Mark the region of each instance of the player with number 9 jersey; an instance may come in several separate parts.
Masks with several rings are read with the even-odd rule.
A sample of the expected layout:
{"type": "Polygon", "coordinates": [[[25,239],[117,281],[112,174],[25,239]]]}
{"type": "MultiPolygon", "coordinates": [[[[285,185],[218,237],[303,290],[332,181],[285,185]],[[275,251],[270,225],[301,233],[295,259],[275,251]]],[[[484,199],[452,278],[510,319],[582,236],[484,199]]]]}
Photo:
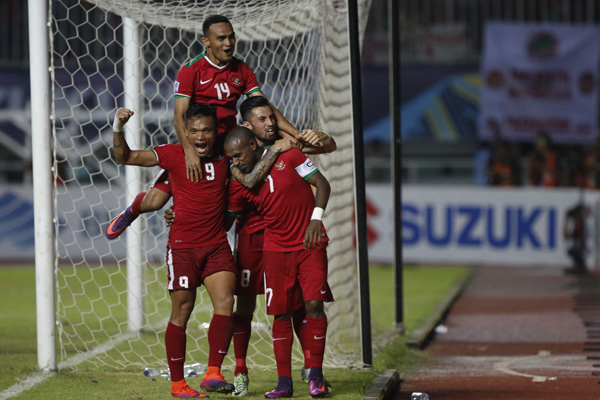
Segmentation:
{"type": "Polygon", "coordinates": [[[204,178],[198,182],[193,182],[187,179],[186,172],[185,160],[182,146],[177,144],[167,144],[153,148],[160,167],[168,171],[174,199],[175,209],[178,216],[173,223],[169,232],[169,240],[171,248],[189,248],[199,246],[205,246],[227,242],[226,234],[223,223],[227,195],[226,188],[229,177],[229,159],[221,155],[214,155],[203,159],[204,178]]]}

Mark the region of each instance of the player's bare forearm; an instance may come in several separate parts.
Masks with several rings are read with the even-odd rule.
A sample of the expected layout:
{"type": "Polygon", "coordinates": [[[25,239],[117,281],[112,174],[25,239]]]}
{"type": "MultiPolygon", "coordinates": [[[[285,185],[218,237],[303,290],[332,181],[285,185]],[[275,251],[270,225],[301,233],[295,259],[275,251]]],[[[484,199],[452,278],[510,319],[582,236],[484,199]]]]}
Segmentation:
{"type": "Polygon", "coordinates": [[[323,132],[308,129],[304,129],[300,134],[300,139],[304,145],[304,149],[302,151],[306,154],[318,154],[331,153],[337,149],[337,145],[334,139],[329,135],[323,132]]]}
{"type": "Polygon", "coordinates": [[[187,178],[196,182],[203,178],[203,173],[201,163],[194,146],[188,138],[185,123],[185,114],[190,105],[191,101],[189,97],[180,97],[175,99],[174,116],[174,123],[175,129],[179,143],[182,145],[185,157],[187,178]]]}
{"type": "Polygon", "coordinates": [[[115,159],[118,164],[127,164],[131,151],[124,136],[124,126],[134,114],[134,111],[123,108],[119,108],[115,115],[113,123],[113,151],[115,155],[115,159]]]}
{"type": "Polygon", "coordinates": [[[332,139],[330,143],[328,145],[322,146],[313,146],[308,144],[302,143],[303,145],[302,152],[305,154],[323,154],[330,153],[336,150],[337,146],[334,140],[332,139]]]}
{"type": "Polygon", "coordinates": [[[116,163],[124,165],[129,157],[131,151],[124,137],[124,132],[113,132],[113,150],[115,157],[116,163]]]}
{"type": "Polygon", "coordinates": [[[330,185],[326,178],[322,175],[320,171],[318,171],[310,177],[307,182],[316,187],[315,196],[315,207],[319,207],[324,210],[327,206],[330,195],[331,189],[330,185]]]}
{"type": "Polygon", "coordinates": [[[244,186],[251,189],[265,180],[272,166],[280,153],[279,147],[271,146],[266,153],[256,164],[251,172],[247,174],[242,173],[236,166],[232,170],[233,177],[244,186]]]}
{"type": "Polygon", "coordinates": [[[129,165],[143,166],[145,167],[158,165],[158,161],[153,151],[145,150],[131,150],[128,145],[124,136],[123,127],[134,114],[132,110],[121,108],[117,110],[113,124],[113,151],[115,155],[115,159],[118,164],[129,165]]]}

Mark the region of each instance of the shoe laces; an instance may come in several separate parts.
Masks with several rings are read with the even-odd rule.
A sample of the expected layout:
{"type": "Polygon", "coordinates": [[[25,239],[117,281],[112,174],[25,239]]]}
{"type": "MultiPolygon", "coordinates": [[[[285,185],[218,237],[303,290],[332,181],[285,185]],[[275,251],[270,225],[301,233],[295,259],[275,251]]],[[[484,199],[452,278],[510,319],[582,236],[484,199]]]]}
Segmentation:
{"type": "Polygon", "coordinates": [[[189,395],[192,396],[196,396],[198,392],[194,389],[190,387],[190,386],[186,384],[180,390],[180,392],[185,392],[189,395]]]}
{"type": "Polygon", "coordinates": [[[241,375],[237,375],[234,380],[235,390],[238,392],[240,392],[246,388],[246,383],[244,378],[243,375],[239,374],[241,375]]]}
{"type": "Polygon", "coordinates": [[[287,391],[289,391],[288,392],[292,390],[292,388],[285,384],[278,384],[272,392],[287,391]]]}
{"type": "Polygon", "coordinates": [[[115,222],[114,227],[113,225],[113,230],[117,231],[127,226],[131,223],[132,217],[129,211],[128,207],[118,218],[115,222]]]}

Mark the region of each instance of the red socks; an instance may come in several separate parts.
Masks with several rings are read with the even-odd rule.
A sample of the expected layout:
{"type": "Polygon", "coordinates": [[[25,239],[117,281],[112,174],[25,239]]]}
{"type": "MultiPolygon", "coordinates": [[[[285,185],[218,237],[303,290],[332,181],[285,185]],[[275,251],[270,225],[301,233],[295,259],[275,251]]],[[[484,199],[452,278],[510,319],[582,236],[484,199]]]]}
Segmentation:
{"type": "Polygon", "coordinates": [[[310,368],[310,333],[307,326],[306,313],[304,306],[297,310],[292,314],[292,318],[294,330],[298,338],[303,352],[304,358],[304,368],[310,368]]]}
{"type": "Polygon", "coordinates": [[[236,365],[234,373],[234,376],[240,374],[248,374],[246,362],[247,351],[251,334],[251,324],[252,318],[243,318],[234,313],[235,323],[234,321],[233,338],[234,352],[236,361],[236,365]]]}
{"type": "Polygon", "coordinates": [[[220,367],[224,358],[228,351],[232,336],[234,324],[234,317],[222,315],[214,314],[211,320],[208,332],[209,351],[208,366],[213,366],[220,367]]]}
{"type": "Polygon", "coordinates": [[[141,206],[144,196],[145,198],[146,192],[142,192],[137,195],[134,200],[130,206],[130,212],[133,217],[138,217],[141,213],[141,206]]]}
{"type": "Polygon", "coordinates": [[[285,376],[291,378],[291,356],[293,340],[293,332],[291,320],[274,320],[273,325],[272,332],[274,353],[277,366],[278,377],[285,376]]]}
{"type": "Polygon", "coordinates": [[[326,316],[320,318],[314,319],[307,316],[308,331],[310,335],[310,349],[311,363],[310,367],[322,368],[326,340],[327,326],[328,325],[326,316]]]}
{"type": "Polygon", "coordinates": [[[165,338],[166,354],[172,382],[176,382],[184,379],[184,367],[186,348],[186,329],[175,325],[169,322],[166,329],[165,338]]]}

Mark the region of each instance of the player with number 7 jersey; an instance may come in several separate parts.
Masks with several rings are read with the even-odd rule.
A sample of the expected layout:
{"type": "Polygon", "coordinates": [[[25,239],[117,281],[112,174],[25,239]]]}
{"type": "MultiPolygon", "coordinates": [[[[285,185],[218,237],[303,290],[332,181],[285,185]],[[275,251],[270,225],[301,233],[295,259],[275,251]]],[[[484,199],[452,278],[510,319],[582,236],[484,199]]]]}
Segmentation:
{"type": "MultiPolygon", "coordinates": [[[[321,221],[323,211],[328,201],[330,190],[328,182],[309,159],[296,148],[285,153],[279,154],[266,180],[252,189],[245,188],[234,180],[230,184],[228,209],[229,217],[243,211],[247,204],[252,205],[263,217],[265,225],[263,256],[265,275],[265,297],[268,315],[275,315],[273,326],[273,342],[278,373],[278,384],[274,390],[265,394],[267,398],[292,397],[293,385],[291,375],[291,352],[293,337],[291,314],[301,307],[303,301],[306,308],[310,355],[309,394],[314,397],[321,397],[328,394],[323,377],[322,367],[327,327],[327,320],[322,303],[334,300],[327,281],[327,235],[321,221]],[[314,195],[310,185],[317,187],[314,195]]],[[[239,127],[232,130],[226,137],[224,146],[226,154],[231,158],[234,166],[245,172],[250,171],[266,151],[257,144],[254,134],[247,128],[239,127]]]]}
{"type": "MultiPolygon", "coordinates": [[[[168,288],[172,303],[171,313],[165,334],[167,360],[171,374],[171,392],[173,397],[207,397],[186,384],[183,373],[186,351],[186,327],[194,307],[197,288],[204,285],[212,301],[214,312],[208,332],[209,352],[206,374],[201,383],[201,387],[208,391],[231,392],[235,386],[225,381],[220,369],[224,357],[227,353],[233,332],[234,320],[233,314],[234,294],[236,282],[236,268],[224,229],[224,215],[229,175],[229,160],[220,153],[215,151],[217,128],[216,111],[212,105],[197,102],[186,111],[186,139],[194,145],[196,156],[204,160],[205,176],[199,183],[187,179],[184,151],[181,145],[171,144],[156,147],[152,150],[131,150],[124,136],[123,127],[135,112],[127,109],[118,109],[113,125],[113,150],[118,164],[147,167],[160,166],[171,173],[173,195],[176,199],[176,212],[183,216],[172,224],[167,248],[168,288]]],[[[272,164],[281,146],[285,149],[285,141],[275,143],[268,157],[261,161],[269,161],[257,166],[257,170],[266,171],[272,164]]],[[[254,175],[255,180],[264,179],[265,174],[254,175]]]]}

